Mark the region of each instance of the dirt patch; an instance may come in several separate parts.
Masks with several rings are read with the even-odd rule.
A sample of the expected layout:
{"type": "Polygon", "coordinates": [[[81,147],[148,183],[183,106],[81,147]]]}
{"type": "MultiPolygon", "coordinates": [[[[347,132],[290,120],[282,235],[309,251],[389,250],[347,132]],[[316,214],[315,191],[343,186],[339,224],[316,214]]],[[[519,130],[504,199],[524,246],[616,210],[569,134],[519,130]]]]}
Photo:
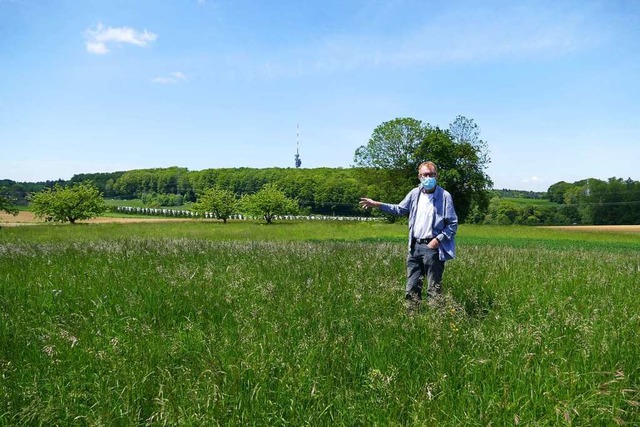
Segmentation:
{"type": "Polygon", "coordinates": [[[20,211],[16,216],[11,215],[4,212],[0,212],[0,226],[10,226],[27,225],[41,223],[45,222],[41,220],[34,217],[33,213],[24,211],[20,211]]]}
{"type": "MultiPolygon", "coordinates": [[[[194,221],[195,220],[189,218],[143,217],[99,217],[88,220],[78,221],[78,223],[141,223],[194,221]]],[[[631,232],[640,234],[640,225],[574,225],[570,226],[551,226],[542,228],[549,228],[578,231],[631,232]]],[[[36,218],[32,212],[20,211],[17,216],[10,215],[4,212],[0,212],[0,226],[15,226],[41,224],[46,223],[41,219],[36,218]]]]}
{"type": "MultiPolygon", "coordinates": [[[[100,217],[87,220],[78,221],[78,223],[136,223],[167,222],[193,221],[193,219],[187,218],[157,218],[159,217],[141,218],[115,217],[100,217]]],[[[32,212],[20,211],[17,216],[10,215],[4,212],[0,212],[0,226],[19,226],[41,224],[46,223],[42,219],[36,218],[32,212]]]]}

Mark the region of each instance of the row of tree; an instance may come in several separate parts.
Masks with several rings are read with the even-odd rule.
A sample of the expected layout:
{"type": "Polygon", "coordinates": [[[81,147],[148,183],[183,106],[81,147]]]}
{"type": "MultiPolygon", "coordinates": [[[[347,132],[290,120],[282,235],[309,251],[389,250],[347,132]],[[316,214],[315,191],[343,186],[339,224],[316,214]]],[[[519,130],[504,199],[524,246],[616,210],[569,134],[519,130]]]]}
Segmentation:
{"type": "Polygon", "coordinates": [[[477,223],[497,225],[562,225],[581,224],[582,222],[577,208],[573,206],[564,206],[551,203],[545,204],[528,203],[518,202],[500,197],[494,197],[490,202],[487,213],[473,218],[471,222],[477,223]]]}
{"type": "Polygon", "coordinates": [[[570,183],[562,181],[552,185],[546,193],[548,203],[522,203],[506,197],[513,197],[511,193],[498,194],[492,199],[486,214],[475,218],[468,218],[473,222],[492,224],[558,225],[572,224],[607,225],[640,224],[640,182],[631,179],[611,178],[605,181],[592,178],[570,183]]]}
{"type": "MultiPolygon", "coordinates": [[[[278,216],[299,214],[299,205],[297,200],[288,198],[273,184],[266,184],[262,189],[255,193],[238,198],[233,192],[213,187],[206,190],[201,196],[196,203],[192,204],[191,211],[197,213],[201,217],[211,217],[223,220],[225,222],[234,215],[241,213],[255,217],[262,217],[269,224],[278,216]]],[[[66,222],[74,224],[79,220],[90,219],[101,215],[107,209],[103,196],[94,184],[88,181],[83,183],[75,183],[65,186],[57,184],[51,188],[47,188],[35,194],[31,200],[31,209],[35,216],[47,221],[66,222]]],[[[0,201],[0,208],[16,214],[16,209],[2,199],[0,201]]]]}
{"type": "MultiPolygon", "coordinates": [[[[574,184],[560,183],[553,188],[555,195],[563,189],[566,196],[562,203],[550,202],[525,202],[522,197],[513,198],[514,194],[507,192],[504,198],[501,191],[495,191],[486,213],[474,212],[467,218],[468,222],[501,225],[517,224],[524,225],[612,224],[640,224],[637,207],[640,194],[640,183],[630,180],[612,179],[607,182],[592,179],[583,181],[574,184]],[[575,197],[595,198],[599,201],[576,202],[575,197]],[[592,220],[595,218],[603,218],[600,222],[592,220]],[[613,197],[609,202],[606,197],[613,197]],[[600,209],[603,213],[598,217],[600,209]]],[[[274,184],[267,184],[256,193],[238,198],[235,193],[215,187],[208,188],[198,199],[196,203],[191,204],[189,212],[196,214],[200,217],[217,218],[224,221],[242,213],[262,217],[269,223],[277,216],[284,215],[309,214],[301,210],[297,200],[288,198],[274,184]]],[[[102,196],[97,188],[89,182],[64,186],[57,184],[52,188],[47,188],[32,197],[31,210],[46,220],[72,222],[100,215],[105,209],[102,196]]],[[[0,210],[17,215],[17,210],[6,197],[0,196],[0,210]]],[[[156,215],[161,209],[151,209],[156,215]]]]}
{"type": "Polygon", "coordinates": [[[230,191],[239,197],[257,192],[263,188],[265,184],[274,184],[285,193],[286,197],[299,199],[300,207],[314,213],[328,215],[358,215],[362,214],[357,205],[358,199],[366,193],[365,184],[359,181],[359,174],[355,168],[324,168],[304,169],[282,168],[227,168],[190,171],[186,168],[172,167],[107,173],[86,173],[74,175],[69,181],[51,181],[35,183],[22,183],[6,180],[0,183],[1,193],[18,205],[27,205],[29,195],[48,188],[52,188],[57,184],[62,186],[90,182],[94,184],[106,198],[131,199],[142,199],[149,207],[162,206],[175,206],[194,202],[211,187],[230,191]]]}
{"type": "Polygon", "coordinates": [[[114,173],[111,178],[106,174],[84,174],[76,175],[71,179],[72,183],[91,181],[109,198],[131,199],[138,198],[148,201],[148,206],[165,205],[175,205],[179,202],[185,203],[196,202],[208,189],[215,188],[229,191],[239,197],[257,193],[267,184],[273,184],[289,198],[297,199],[301,208],[318,214],[333,215],[362,215],[356,203],[366,192],[366,184],[360,181],[360,174],[356,168],[323,168],[305,169],[283,168],[227,168],[190,171],[186,168],[172,167],[170,168],[135,170],[114,173]],[[169,198],[165,195],[175,195],[180,197],[169,198]]]}
{"type": "Polygon", "coordinates": [[[613,224],[640,224],[640,182],[635,181],[630,178],[626,179],[612,177],[605,181],[592,178],[571,183],[559,182],[551,186],[548,191],[548,196],[550,200],[559,204],[564,207],[571,207],[578,212],[581,223],[598,225],[613,224]]]}

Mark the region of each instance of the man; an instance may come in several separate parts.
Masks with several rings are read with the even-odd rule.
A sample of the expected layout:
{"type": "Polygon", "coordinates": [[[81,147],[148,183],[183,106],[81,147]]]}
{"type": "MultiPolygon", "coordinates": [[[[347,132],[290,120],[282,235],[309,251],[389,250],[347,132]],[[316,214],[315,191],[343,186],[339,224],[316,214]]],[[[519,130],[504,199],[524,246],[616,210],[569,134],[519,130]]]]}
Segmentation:
{"type": "Polygon", "coordinates": [[[454,239],[458,226],[458,220],[450,193],[437,185],[437,166],[432,162],[428,161],[420,164],[418,170],[419,186],[411,190],[399,204],[391,204],[379,202],[368,198],[360,198],[360,205],[365,208],[376,207],[387,213],[397,215],[409,215],[409,250],[406,263],[407,267],[406,300],[411,305],[407,308],[416,308],[420,303],[422,299],[423,277],[426,276],[428,284],[427,294],[430,299],[436,298],[442,291],[441,287],[445,261],[455,258],[455,244],[454,239]]]}

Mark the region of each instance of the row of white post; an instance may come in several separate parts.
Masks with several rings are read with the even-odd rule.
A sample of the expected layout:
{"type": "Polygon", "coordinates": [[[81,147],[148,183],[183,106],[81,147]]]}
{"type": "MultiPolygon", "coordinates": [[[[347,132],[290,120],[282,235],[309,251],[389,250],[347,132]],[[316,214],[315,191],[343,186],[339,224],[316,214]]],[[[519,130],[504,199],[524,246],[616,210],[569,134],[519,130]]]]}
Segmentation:
{"type": "MultiPolygon", "coordinates": [[[[133,206],[117,206],[115,210],[121,213],[142,215],[189,218],[199,218],[216,219],[215,214],[208,212],[203,215],[189,210],[179,210],[163,208],[131,207],[133,206]]],[[[277,215],[272,218],[275,220],[312,220],[335,221],[375,221],[379,219],[375,217],[362,217],[340,216],[314,215],[277,215]]],[[[227,219],[234,220],[259,220],[263,218],[239,214],[233,214],[227,219]]]]}

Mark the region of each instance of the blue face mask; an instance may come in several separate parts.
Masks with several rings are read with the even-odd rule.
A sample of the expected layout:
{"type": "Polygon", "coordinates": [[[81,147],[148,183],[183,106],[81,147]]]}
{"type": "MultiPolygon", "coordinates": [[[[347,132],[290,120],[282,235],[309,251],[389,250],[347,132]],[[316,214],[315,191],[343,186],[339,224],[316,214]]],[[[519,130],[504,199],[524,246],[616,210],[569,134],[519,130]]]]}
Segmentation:
{"type": "Polygon", "coordinates": [[[437,181],[435,177],[423,177],[425,178],[421,178],[421,188],[422,188],[427,191],[431,191],[432,190],[436,187],[437,181]]]}

